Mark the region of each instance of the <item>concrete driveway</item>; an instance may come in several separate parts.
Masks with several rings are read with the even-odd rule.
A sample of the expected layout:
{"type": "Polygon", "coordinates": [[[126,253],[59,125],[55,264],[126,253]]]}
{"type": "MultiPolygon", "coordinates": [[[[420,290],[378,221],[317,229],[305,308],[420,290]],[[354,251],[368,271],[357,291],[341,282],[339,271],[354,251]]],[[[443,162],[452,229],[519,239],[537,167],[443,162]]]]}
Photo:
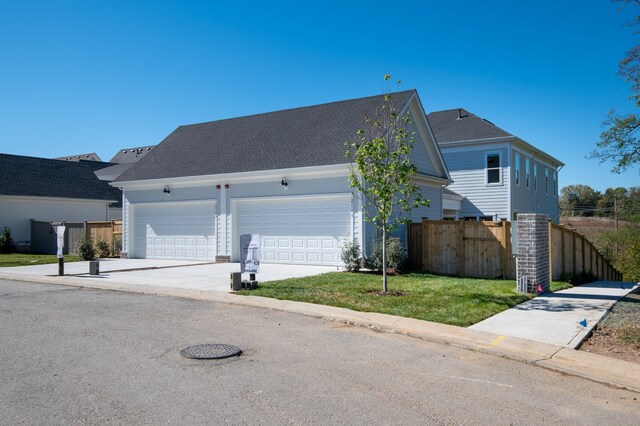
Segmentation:
{"type": "MultiPolygon", "coordinates": [[[[124,285],[145,285],[197,290],[228,292],[230,288],[229,279],[231,272],[240,272],[240,263],[222,263],[216,264],[203,262],[164,260],[130,259],[105,259],[100,261],[100,275],[96,276],[89,275],[89,262],[74,262],[65,264],[65,282],[74,283],[90,281],[116,283],[124,285]]],[[[260,273],[256,277],[259,282],[263,282],[316,275],[337,270],[335,266],[286,265],[280,264],[262,264],[260,273]]],[[[0,269],[0,277],[20,279],[21,276],[57,276],[58,264],[29,266],[5,268],[0,269]]]]}

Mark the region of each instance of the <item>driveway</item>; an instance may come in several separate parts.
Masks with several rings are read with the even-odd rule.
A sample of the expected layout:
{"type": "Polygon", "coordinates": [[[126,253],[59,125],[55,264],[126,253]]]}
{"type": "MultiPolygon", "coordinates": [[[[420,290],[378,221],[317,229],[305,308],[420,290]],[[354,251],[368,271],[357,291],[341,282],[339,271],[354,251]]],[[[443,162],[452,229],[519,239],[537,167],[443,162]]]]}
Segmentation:
{"type": "MultiPolygon", "coordinates": [[[[96,276],[89,275],[89,262],[74,262],[65,264],[65,275],[64,279],[67,283],[90,282],[106,282],[127,285],[144,285],[185,289],[226,292],[230,291],[230,272],[240,272],[240,263],[221,263],[217,264],[202,262],[163,260],[131,259],[105,259],[100,261],[100,275],[96,276]]],[[[337,270],[335,266],[289,265],[279,264],[261,264],[261,271],[256,277],[259,282],[263,282],[316,275],[337,270]]],[[[5,268],[0,269],[0,277],[20,279],[21,276],[57,276],[58,264],[39,265],[5,268]]]]}

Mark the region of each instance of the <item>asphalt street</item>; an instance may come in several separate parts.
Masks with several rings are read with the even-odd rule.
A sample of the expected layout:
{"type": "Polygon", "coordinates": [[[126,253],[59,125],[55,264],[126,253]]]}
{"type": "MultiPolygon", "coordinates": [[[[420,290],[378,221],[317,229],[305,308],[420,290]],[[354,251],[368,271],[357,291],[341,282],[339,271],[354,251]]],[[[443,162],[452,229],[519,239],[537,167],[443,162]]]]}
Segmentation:
{"type": "Polygon", "coordinates": [[[640,394],[553,372],[536,366],[412,338],[288,313],[177,298],[0,280],[0,424],[363,424],[596,424],[635,425],[640,423],[640,394]],[[241,357],[217,361],[198,361],[182,357],[179,350],[198,343],[227,343],[243,349],[241,357]]]}

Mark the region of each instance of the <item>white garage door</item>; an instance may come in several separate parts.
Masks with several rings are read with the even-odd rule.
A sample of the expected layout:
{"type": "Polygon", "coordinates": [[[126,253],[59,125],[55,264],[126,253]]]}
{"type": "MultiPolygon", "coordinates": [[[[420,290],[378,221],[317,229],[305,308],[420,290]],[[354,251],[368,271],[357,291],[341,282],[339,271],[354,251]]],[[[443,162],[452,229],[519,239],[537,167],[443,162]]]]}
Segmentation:
{"type": "Polygon", "coordinates": [[[133,204],[133,257],[138,258],[186,260],[214,260],[216,244],[215,231],[215,204],[212,200],[205,202],[171,202],[152,204],[133,204]]]}
{"type": "MultiPolygon", "coordinates": [[[[250,200],[239,200],[235,202],[236,210],[236,240],[243,234],[260,234],[262,238],[261,261],[268,263],[291,263],[336,265],[340,264],[341,243],[352,234],[351,195],[326,197],[284,197],[250,200]]],[[[235,257],[239,257],[238,241],[234,241],[235,257]]]]}

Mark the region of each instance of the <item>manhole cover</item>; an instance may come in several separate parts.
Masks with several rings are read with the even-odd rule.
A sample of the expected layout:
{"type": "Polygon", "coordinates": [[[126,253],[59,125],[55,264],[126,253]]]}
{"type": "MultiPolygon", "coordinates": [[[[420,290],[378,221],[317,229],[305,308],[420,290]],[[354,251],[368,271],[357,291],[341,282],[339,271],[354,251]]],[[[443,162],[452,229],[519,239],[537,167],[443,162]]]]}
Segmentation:
{"type": "Polygon", "coordinates": [[[187,347],[180,352],[182,356],[193,359],[220,359],[234,356],[238,356],[243,352],[237,347],[226,344],[203,344],[187,347]]]}

